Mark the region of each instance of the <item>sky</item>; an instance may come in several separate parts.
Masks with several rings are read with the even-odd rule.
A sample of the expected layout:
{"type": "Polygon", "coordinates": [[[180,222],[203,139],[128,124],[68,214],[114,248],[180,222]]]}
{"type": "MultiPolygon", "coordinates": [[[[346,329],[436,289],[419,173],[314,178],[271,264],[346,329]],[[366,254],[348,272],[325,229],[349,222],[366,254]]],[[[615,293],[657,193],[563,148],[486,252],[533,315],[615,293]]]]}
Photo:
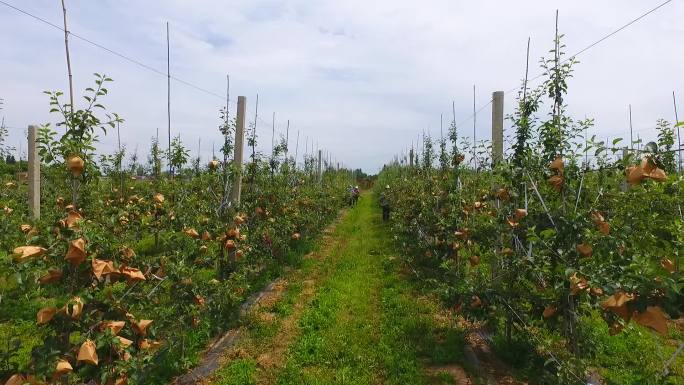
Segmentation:
{"type": "MultiPolygon", "coordinates": [[[[261,151],[270,152],[274,111],[276,135],[284,135],[290,121],[289,148],[299,156],[318,147],[345,166],[375,172],[414,144],[423,132],[438,138],[442,113],[445,129],[452,119],[452,100],[460,134],[472,138],[473,84],[476,107],[486,106],[477,114],[475,131],[478,141],[491,137],[491,107],[487,105],[493,91],[516,89],[524,76],[527,39],[531,38],[530,78],[540,73],[539,61],[553,46],[556,9],[568,54],[575,53],[653,8],[665,0],[542,0],[500,1],[425,0],[421,2],[400,0],[164,0],[66,0],[70,31],[160,71],[166,73],[166,22],[170,22],[170,74],[211,93],[171,81],[171,136],[180,135],[194,157],[199,153],[204,162],[221,144],[219,110],[225,104],[226,74],[230,75],[230,110],[235,115],[237,95],[247,96],[247,118],[253,122],[257,92],[259,96],[258,140],[261,151]]],[[[680,115],[684,116],[684,78],[683,74],[684,0],[673,1],[580,55],[566,100],[571,117],[596,119],[592,133],[600,138],[629,137],[628,105],[632,105],[634,135],[646,140],[654,139],[657,118],[674,121],[673,91],[680,95],[680,115]]],[[[1,114],[10,130],[9,144],[19,147],[28,124],[56,123],[58,117],[50,114],[46,90],[68,90],[63,32],[0,4],[0,98],[4,99],[1,114]]],[[[82,91],[93,84],[93,72],[104,73],[115,79],[103,104],[126,119],[120,128],[122,143],[145,160],[151,139],[159,128],[161,143],[167,143],[167,78],[73,37],[70,46],[77,106],[83,106],[82,91]]],[[[1,0],[55,24],[63,24],[60,0],[1,0]]],[[[117,136],[111,132],[100,138],[99,151],[112,153],[116,148],[117,136]]],[[[505,114],[513,113],[515,91],[505,94],[505,114]]],[[[505,121],[506,134],[511,134],[510,122],[505,121]]],[[[549,111],[543,106],[540,117],[549,111]]]]}

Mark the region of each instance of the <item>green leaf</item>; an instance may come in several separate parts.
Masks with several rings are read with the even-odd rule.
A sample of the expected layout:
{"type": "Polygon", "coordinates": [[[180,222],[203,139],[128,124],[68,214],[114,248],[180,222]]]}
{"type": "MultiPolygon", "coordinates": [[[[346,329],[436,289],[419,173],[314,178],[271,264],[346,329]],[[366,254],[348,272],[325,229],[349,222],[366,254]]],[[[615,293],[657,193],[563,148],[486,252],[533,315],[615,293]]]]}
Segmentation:
{"type": "Polygon", "coordinates": [[[540,234],[541,238],[546,239],[550,239],[556,236],[556,231],[553,229],[546,229],[540,232],[540,234]]]}

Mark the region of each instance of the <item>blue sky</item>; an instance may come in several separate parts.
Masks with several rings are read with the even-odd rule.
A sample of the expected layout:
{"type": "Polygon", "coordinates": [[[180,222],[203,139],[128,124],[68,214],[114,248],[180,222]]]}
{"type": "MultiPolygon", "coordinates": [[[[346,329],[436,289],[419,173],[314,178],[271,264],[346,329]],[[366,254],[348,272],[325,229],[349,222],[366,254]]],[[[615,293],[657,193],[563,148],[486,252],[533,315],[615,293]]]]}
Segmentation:
{"type": "MultiPolygon", "coordinates": [[[[464,121],[472,111],[472,85],[477,84],[477,106],[485,104],[495,90],[508,90],[517,86],[524,73],[526,41],[531,36],[531,75],[539,74],[538,59],[552,47],[555,9],[560,9],[560,29],[566,36],[567,52],[575,52],[661,2],[648,0],[564,1],[545,0],[501,1],[428,0],[421,2],[397,0],[360,1],[294,0],[180,1],[66,0],[71,31],[165,72],[165,22],[171,22],[171,72],[176,76],[218,94],[224,94],[226,73],[231,75],[231,100],[242,94],[248,98],[248,116],[253,117],[256,92],[260,100],[258,126],[263,150],[270,148],[271,115],[276,111],[276,130],[283,134],[288,118],[291,124],[290,146],[294,150],[296,134],[299,130],[301,155],[307,138],[348,166],[374,171],[410,145],[425,130],[438,136],[441,112],[451,121],[451,102],[455,100],[457,121],[464,121]]],[[[677,91],[684,102],[684,78],[681,73],[684,2],[676,0],[580,56],[567,100],[571,116],[596,118],[595,134],[600,137],[628,136],[627,104],[632,104],[635,131],[647,139],[653,138],[656,118],[673,120],[672,91],[677,91]]],[[[43,90],[67,89],[67,80],[62,33],[0,4],[0,98],[5,99],[1,114],[10,128],[10,142],[16,147],[27,124],[53,122],[43,90]]],[[[121,129],[124,143],[144,159],[157,128],[166,133],[166,79],[74,38],[70,40],[76,93],[91,85],[93,72],[105,73],[115,79],[104,104],[127,119],[121,129]]],[[[200,137],[202,158],[211,156],[211,144],[220,142],[218,111],[224,101],[176,82],[172,84],[172,132],[180,135],[195,155],[200,137]]],[[[3,0],[54,23],[61,24],[61,8],[58,0],[3,0]]],[[[485,108],[478,117],[477,138],[489,139],[491,109],[485,108]]],[[[102,137],[101,152],[114,151],[115,136],[102,137]]],[[[512,112],[514,94],[506,94],[505,113],[512,112]]],[[[466,121],[460,132],[468,136],[472,131],[472,121],[466,121]]]]}

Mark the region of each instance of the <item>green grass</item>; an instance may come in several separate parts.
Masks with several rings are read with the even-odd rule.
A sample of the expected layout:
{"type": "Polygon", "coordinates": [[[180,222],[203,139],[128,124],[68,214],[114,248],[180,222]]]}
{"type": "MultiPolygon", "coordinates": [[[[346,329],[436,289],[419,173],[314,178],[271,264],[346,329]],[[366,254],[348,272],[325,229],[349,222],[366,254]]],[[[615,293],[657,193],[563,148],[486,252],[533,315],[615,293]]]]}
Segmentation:
{"type": "Polygon", "coordinates": [[[231,362],[219,370],[213,383],[222,385],[259,383],[260,375],[276,376],[279,385],[377,384],[452,384],[453,380],[448,373],[439,373],[431,379],[426,376],[425,366],[460,363],[465,336],[450,323],[438,323],[435,316],[440,310],[438,301],[418,298],[412,284],[400,275],[393,242],[385,225],[380,221],[380,210],[375,201],[365,195],[357,207],[349,212],[331,235],[332,239],[326,248],[314,258],[303,259],[300,271],[288,277],[288,287],[283,296],[269,311],[275,313],[278,321],[271,323],[260,322],[256,317],[245,322],[249,332],[249,344],[262,353],[278,335],[281,320],[293,314],[295,306],[301,306],[301,294],[304,289],[304,280],[313,278],[318,284],[315,294],[298,313],[297,330],[286,354],[284,366],[274,373],[264,374],[252,359],[241,359],[231,362]]]}
{"type": "Polygon", "coordinates": [[[239,359],[234,361],[233,361],[225,367],[217,374],[215,383],[219,383],[223,385],[251,385],[256,384],[256,378],[257,366],[255,361],[250,359],[239,359]]]}
{"type": "MultiPolygon", "coordinates": [[[[581,358],[587,367],[596,368],[608,384],[631,385],[684,385],[684,357],[680,356],[670,367],[671,374],[665,378],[661,376],[664,362],[672,356],[683,337],[681,332],[671,328],[669,336],[665,338],[645,328],[630,323],[622,332],[614,336],[609,335],[608,328],[598,312],[594,312],[581,317],[580,330],[582,334],[581,358]],[[668,343],[667,339],[676,344],[668,343]]],[[[505,341],[505,337],[500,334],[495,335],[492,347],[499,357],[510,365],[520,377],[534,379],[539,377],[544,361],[536,352],[534,341],[529,341],[529,336],[516,332],[510,344],[505,341]]]]}
{"type": "Polygon", "coordinates": [[[23,321],[19,321],[0,323],[0,379],[4,376],[8,376],[19,371],[23,371],[27,370],[31,359],[31,351],[36,347],[41,346],[44,340],[50,334],[43,328],[37,327],[34,321],[23,321]]]}
{"type": "MultiPolygon", "coordinates": [[[[680,355],[678,359],[674,361],[670,368],[671,375],[664,379],[660,378],[664,362],[671,357],[677,347],[668,344],[663,337],[645,328],[631,324],[618,335],[610,336],[604,320],[597,314],[592,314],[582,318],[582,329],[587,335],[588,346],[586,350],[591,352],[590,364],[600,367],[602,375],[608,380],[617,384],[651,384],[684,385],[684,358],[680,355]]],[[[669,338],[673,341],[682,342],[684,336],[673,328],[671,328],[669,338]]]]}
{"type": "Polygon", "coordinates": [[[435,325],[433,314],[436,309],[428,304],[417,301],[410,285],[397,274],[397,267],[389,258],[393,250],[391,240],[380,219],[380,213],[373,200],[367,195],[339,226],[334,236],[344,239],[334,252],[335,271],[319,290],[299,321],[300,336],[290,349],[285,367],[278,379],[280,385],[309,384],[422,384],[427,382],[422,364],[445,364],[459,361],[464,337],[460,332],[435,325]]]}
{"type": "Polygon", "coordinates": [[[334,251],[331,260],[335,261],[335,271],[326,283],[320,289],[299,320],[300,336],[292,348],[284,370],[279,379],[280,384],[371,384],[379,366],[378,355],[373,352],[378,340],[378,316],[374,302],[378,301],[378,289],[381,285],[380,274],[381,260],[367,257],[369,249],[377,244],[377,240],[368,233],[368,225],[365,220],[371,210],[370,203],[367,203],[352,211],[338,227],[335,236],[345,240],[334,251]]]}
{"type": "MultiPolygon", "coordinates": [[[[426,381],[422,373],[422,363],[432,365],[460,364],[462,360],[462,349],[465,342],[463,331],[455,328],[451,324],[437,325],[434,315],[440,310],[434,301],[416,301],[415,291],[407,281],[396,275],[396,266],[388,261],[385,267],[387,272],[385,286],[382,293],[382,328],[381,349],[387,374],[387,384],[420,384],[426,381]]],[[[441,375],[436,379],[447,385],[451,381],[448,375],[441,375]]]]}

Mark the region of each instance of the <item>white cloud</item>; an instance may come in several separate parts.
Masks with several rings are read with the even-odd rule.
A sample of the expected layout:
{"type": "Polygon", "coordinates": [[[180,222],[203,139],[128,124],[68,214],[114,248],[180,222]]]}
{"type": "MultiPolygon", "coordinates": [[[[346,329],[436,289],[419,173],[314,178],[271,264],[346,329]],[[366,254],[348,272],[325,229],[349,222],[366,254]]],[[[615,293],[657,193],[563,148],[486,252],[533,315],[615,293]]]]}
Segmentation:
{"type": "MultiPolygon", "coordinates": [[[[458,122],[469,115],[472,108],[472,84],[477,84],[478,105],[486,103],[492,91],[515,87],[523,76],[526,39],[532,37],[531,74],[539,73],[537,61],[552,45],[555,9],[560,9],[560,30],[566,34],[567,51],[572,54],[659,3],[651,0],[564,1],[546,0],[472,2],[436,0],[419,3],[401,0],[359,1],[307,0],[171,1],[104,1],[68,0],[70,30],[163,71],[166,65],[165,22],[171,22],[172,74],[219,94],[224,94],[226,72],[231,74],[231,99],[246,94],[251,118],[255,93],[260,93],[260,135],[264,149],[270,145],[270,113],[277,111],[278,131],[284,131],[285,121],[291,119],[291,147],[299,129],[301,148],[308,136],[348,165],[375,171],[429,127],[433,135],[438,133],[440,112],[450,119],[452,99],[456,101],[458,122]]],[[[627,104],[633,104],[635,130],[650,129],[660,116],[673,121],[671,91],[684,92],[680,70],[683,53],[678,51],[684,28],[677,18],[684,10],[682,2],[673,2],[582,55],[567,98],[571,115],[596,117],[598,136],[624,136],[627,130],[627,104]]],[[[5,99],[4,117],[12,128],[50,120],[43,89],[67,89],[63,41],[61,32],[0,5],[0,97],[5,99]]],[[[127,119],[122,129],[124,141],[144,155],[157,127],[166,132],[166,79],[78,40],[71,39],[76,90],[89,86],[92,72],[104,72],[116,79],[104,104],[127,119]]],[[[172,86],[172,130],[180,133],[193,152],[202,136],[204,159],[210,154],[212,141],[219,143],[218,112],[224,101],[175,82],[172,86]]],[[[56,1],[15,1],[11,3],[59,25],[62,13],[56,1]]],[[[483,110],[478,120],[478,137],[489,138],[490,109],[483,110]]],[[[105,152],[112,149],[116,139],[111,135],[101,141],[105,152]]],[[[507,94],[506,110],[511,113],[513,94],[507,94]]],[[[13,130],[12,142],[17,142],[21,130],[13,130]]],[[[471,127],[463,127],[462,133],[471,133],[471,127]]],[[[652,129],[638,133],[653,136],[652,129]]]]}

